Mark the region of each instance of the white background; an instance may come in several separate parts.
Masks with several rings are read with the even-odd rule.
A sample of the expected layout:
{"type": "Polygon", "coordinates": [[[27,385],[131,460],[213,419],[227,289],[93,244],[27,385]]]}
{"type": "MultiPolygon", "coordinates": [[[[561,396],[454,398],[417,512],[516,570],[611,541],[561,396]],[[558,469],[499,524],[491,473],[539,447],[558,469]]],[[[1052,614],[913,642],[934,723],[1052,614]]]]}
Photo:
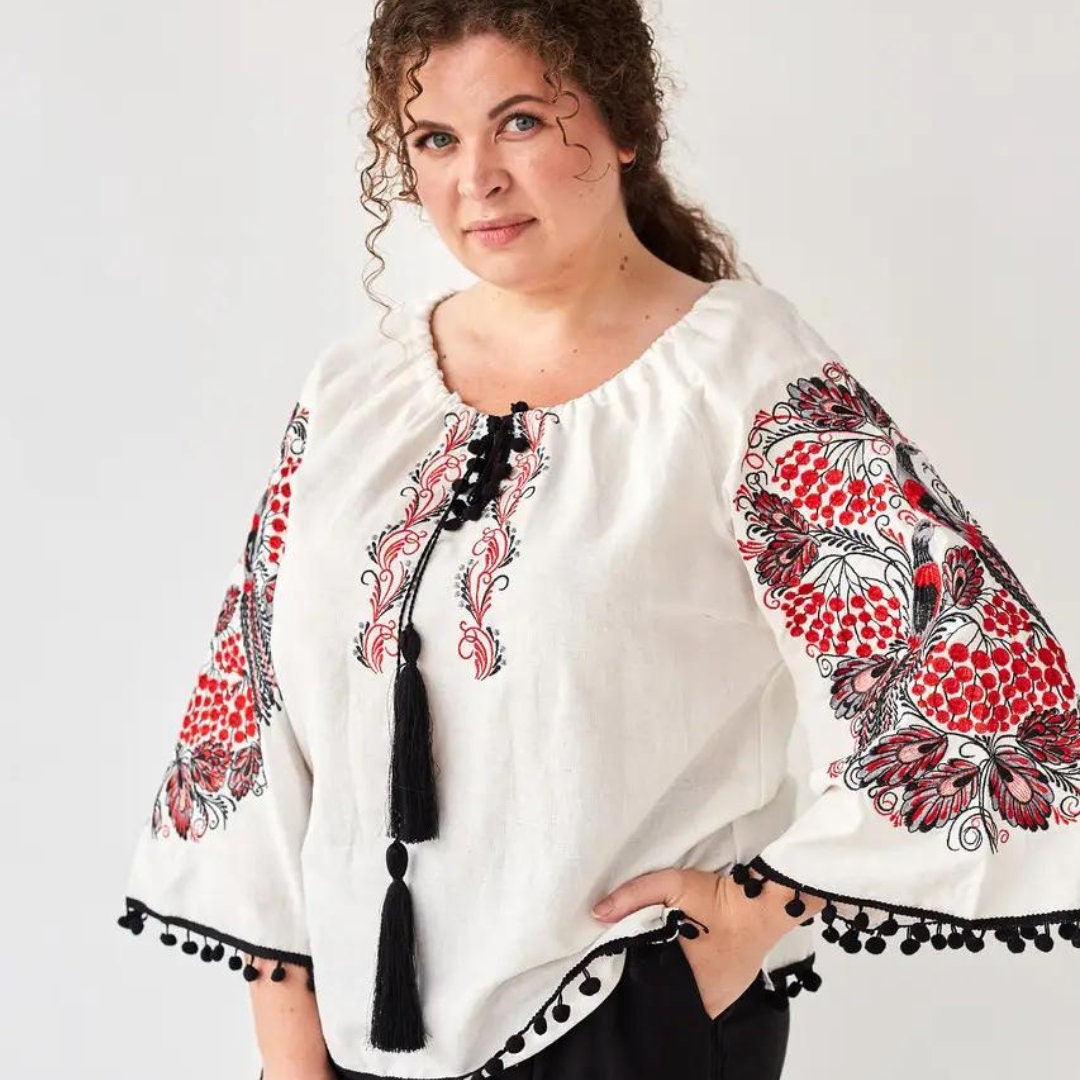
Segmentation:
{"type": "MultiPolygon", "coordinates": [[[[259,1066],[243,979],[115,926],[136,830],[155,791],[231,567],[299,385],[319,349],[379,314],[360,284],[369,263],[355,164],[366,159],[359,102],[369,4],[57,2],[5,5],[0,45],[3,403],[9,476],[3,533],[6,688],[0,787],[5,834],[0,1070],[6,1077],[130,1080],[255,1080],[259,1066]]],[[[861,375],[1008,557],[1079,666],[1077,449],[1080,138],[1080,8],[1071,0],[870,3],[845,0],[745,4],[668,0],[651,20],[677,89],[669,98],[667,166],[684,191],[731,231],[764,282],[785,293],[861,375]]],[[[796,999],[785,1080],[1005,1077],[1072,1068],[1080,952],[1061,944],[1053,951],[852,955],[820,941],[821,991],[796,999]]],[[[380,247],[390,266],[376,288],[394,303],[432,285],[472,280],[404,205],[380,247]]]]}

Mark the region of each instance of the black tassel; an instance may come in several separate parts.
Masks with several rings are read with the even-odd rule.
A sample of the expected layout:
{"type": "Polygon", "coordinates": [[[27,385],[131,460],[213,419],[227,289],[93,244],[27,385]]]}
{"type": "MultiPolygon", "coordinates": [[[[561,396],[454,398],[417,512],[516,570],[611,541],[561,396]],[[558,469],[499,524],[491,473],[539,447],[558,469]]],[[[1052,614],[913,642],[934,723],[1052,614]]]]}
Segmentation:
{"type": "Polygon", "coordinates": [[[528,440],[512,436],[514,414],[529,408],[525,402],[516,402],[507,417],[488,419],[488,434],[468,443],[475,456],[468,460],[465,476],[451,486],[454,493],[420,556],[402,604],[402,619],[398,642],[399,662],[395,676],[393,696],[394,719],[390,767],[389,832],[394,839],[387,851],[387,865],[392,878],[384,898],[378,947],[371,1019],[371,1044],[381,1050],[412,1051],[424,1046],[425,1036],[417,977],[414,916],[411,894],[403,879],[409,858],[403,841],[412,843],[437,838],[439,826],[431,722],[426,688],[417,662],[421,651],[421,637],[412,623],[411,612],[428,559],[442,531],[459,529],[465,520],[478,520],[488,502],[497,497],[500,483],[513,471],[506,459],[511,449],[525,450],[528,440]]]}
{"type": "Polygon", "coordinates": [[[397,670],[394,688],[394,724],[391,773],[390,831],[393,836],[408,843],[434,838],[438,832],[438,812],[435,786],[431,728],[426,689],[417,662],[421,648],[420,637],[410,619],[399,633],[399,649],[403,662],[397,670]]]}
{"type": "Polygon", "coordinates": [[[394,1051],[420,1049],[425,1043],[414,953],[414,925],[411,895],[403,879],[408,861],[407,848],[396,838],[387,848],[386,861],[392,879],[384,898],[377,958],[371,1030],[371,1045],[383,1050],[394,1051]]]}

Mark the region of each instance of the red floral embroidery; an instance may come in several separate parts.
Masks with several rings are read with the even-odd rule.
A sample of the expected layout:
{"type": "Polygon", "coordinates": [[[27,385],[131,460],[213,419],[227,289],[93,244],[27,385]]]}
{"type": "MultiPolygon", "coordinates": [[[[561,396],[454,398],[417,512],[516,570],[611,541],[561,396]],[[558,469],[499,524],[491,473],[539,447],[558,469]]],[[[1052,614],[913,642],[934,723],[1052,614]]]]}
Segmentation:
{"type": "MultiPolygon", "coordinates": [[[[369,587],[369,618],[361,622],[353,642],[354,657],[364,666],[380,673],[388,659],[397,658],[398,611],[394,610],[404,595],[415,568],[416,558],[433,528],[454,495],[453,482],[463,476],[469,456],[468,442],[486,431],[485,416],[464,405],[445,414],[446,429],[440,444],[410,471],[410,483],[402,490],[408,499],[403,517],[377,534],[368,545],[368,554],[376,569],[367,569],[360,580],[369,587]]],[[[532,410],[517,414],[530,448],[510,455],[512,471],[504,483],[497,499],[486,507],[480,521],[491,520],[472,547],[472,558],[457,571],[455,586],[460,604],[470,617],[462,622],[459,656],[473,660],[476,679],[493,675],[502,667],[504,654],[498,630],[487,622],[494,592],[509,583],[504,570],[518,553],[518,543],[508,521],[522,499],[532,494],[534,480],[547,466],[547,452],[541,444],[546,424],[555,415],[532,410]]]]}
{"type": "Polygon", "coordinates": [[[832,711],[849,725],[854,751],[828,768],[854,790],[867,789],[877,809],[898,827],[926,831],[947,826],[949,843],[976,849],[986,838],[993,850],[1009,836],[1009,826],[1036,830],[1074,821],[1080,812],[1080,741],[1076,689],[1061,646],[1010,566],[922,453],[840,361],[832,360],[818,373],[789,383],[787,398],[758,413],[749,436],[734,504],[745,533],[738,545],[763,589],[764,607],[780,611],[787,634],[800,640],[829,686],[832,711]],[[940,530],[951,542],[938,564],[930,552],[930,539],[940,530]]]}
{"type": "Polygon", "coordinates": [[[169,836],[173,827],[180,838],[194,840],[226,820],[228,813],[247,793],[261,794],[265,788],[259,728],[283,705],[269,650],[276,576],[284,548],[291,495],[290,479],[300,466],[307,440],[308,411],[296,403],[281,441],[280,456],[256,507],[244,550],[236,564],[217,618],[208,655],[199,672],[182,721],[174,758],[167,769],[155,800],[151,821],[154,836],[169,836]]]}
{"type": "Polygon", "coordinates": [[[486,622],[495,592],[504,589],[509,582],[505,569],[515,559],[519,549],[516,533],[509,520],[523,499],[533,494],[535,478],[548,467],[547,451],[542,443],[547,423],[555,414],[526,410],[520,414],[522,430],[530,446],[525,450],[511,454],[512,471],[495,501],[486,508],[484,517],[491,519],[472,549],[473,557],[458,570],[456,588],[460,604],[469,615],[460,622],[459,656],[473,661],[475,678],[482,679],[495,674],[503,667],[505,660],[504,648],[498,629],[486,622]]]}
{"type": "Polygon", "coordinates": [[[469,455],[467,444],[472,437],[475,417],[466,408],[446,413],[444,419],[446,427],[441,444],[412,469],[409,477],[411,484],[402,489],[407,501],[403,517],[377,534],[368,544],[368,554],[376,569],[364,571],[360,580],[370,587],[369,606],[370,618],[361,622],[354,639],[353,652],[357,660],[372,671],[381,672],[387,659],[397,656],[397,619],[389,614],[405,593],[413,568],[408,560],[418,554],[453,493],[452,483],[462,476],[469,455]]]}

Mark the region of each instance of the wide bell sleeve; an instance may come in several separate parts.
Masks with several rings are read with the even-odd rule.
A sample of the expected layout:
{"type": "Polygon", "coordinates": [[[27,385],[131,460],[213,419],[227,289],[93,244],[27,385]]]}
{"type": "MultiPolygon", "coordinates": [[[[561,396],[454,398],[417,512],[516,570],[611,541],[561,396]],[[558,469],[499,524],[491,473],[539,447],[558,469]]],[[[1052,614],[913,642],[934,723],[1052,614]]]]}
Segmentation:
{"type": "MultiPolygon", "coordinates": [[[[794,682],[797,715],[786,730],[802,732],[809,755],[806,805],[783,832],[731,871],[748,896],[760,896],[766,879],[782,884],[788,915],[806,924],[819,917],[823,938],[853,952],[881,953],[890,943],[908,956],[924,946],[981,951],[989,940],[1021,953],[1029,943],[1046,952],[1059,938],[1080,948],[1080,737],[1076,683],[1062,644],[1012,566],[909,435],[789,302],[780,297],[752,339],[755,351],[723,487],[735,540],[757,604],[794,682]],[[818,916],[805,918],[807,896],[826,901],[818,916]]],[[[987,438],[976,454],[988,469],[1010,440],[987,438]]],[[[1054,527],[1052,506],[1040,527],[1054,527]]]]}
{"type": "Polygon", "coordinates": [[[208,962],[228,958],[228,966],[250,981],[271,965],[256,964],[256,957],[275,962],[269,976],[276,981],[306,972],[307,987],[315,989],[305,914],[300,852],[309,816],[313,776],[278,682],[271,645],[276,586],[286,558],[290,509],[302,476],[312,410],[310,398],[314,369],[289,414],[265,485],[257,497],[247,530],[237,537],[238,554],[227,577],[205,655],[197,672],[173,744],[137,839],[119,925],[139,936],[149,921],[163,943],[208,962]]]}

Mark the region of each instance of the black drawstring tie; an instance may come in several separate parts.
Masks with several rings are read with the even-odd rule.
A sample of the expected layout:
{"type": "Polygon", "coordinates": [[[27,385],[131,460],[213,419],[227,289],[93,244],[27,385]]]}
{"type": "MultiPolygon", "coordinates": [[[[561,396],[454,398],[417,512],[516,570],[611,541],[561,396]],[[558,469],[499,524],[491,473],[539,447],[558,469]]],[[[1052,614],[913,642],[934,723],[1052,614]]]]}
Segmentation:
{"type": "Polygon", "coordinates": [[[391,879],[383,902],[371,1021],[371,1043],[379,1049],[394,1051],[421,1049],[425,1040],[417,976],[412,898],[404,879],[409,857],[404,844],[436,838],[439,824],[430,718],[426,689],[418,664],[422,641],[412,622],[412,611],[422,575],[442,529],[459,530],[466,520],[478,520],[488,503],[497,497],[501,482],[512,473],[509,452],[528,449],[528,438],[514,434],[514,415],[528,409],[527,403],[518,400],[503,417],[487,416],[487,433],[467,443],[473,454],[467,461],[465,474],[452,483],[453,495],[425,545],[403,599],[393,700],[394,719],[389,782],[389,835],[394,838],[385,855],[391,879]]]}

